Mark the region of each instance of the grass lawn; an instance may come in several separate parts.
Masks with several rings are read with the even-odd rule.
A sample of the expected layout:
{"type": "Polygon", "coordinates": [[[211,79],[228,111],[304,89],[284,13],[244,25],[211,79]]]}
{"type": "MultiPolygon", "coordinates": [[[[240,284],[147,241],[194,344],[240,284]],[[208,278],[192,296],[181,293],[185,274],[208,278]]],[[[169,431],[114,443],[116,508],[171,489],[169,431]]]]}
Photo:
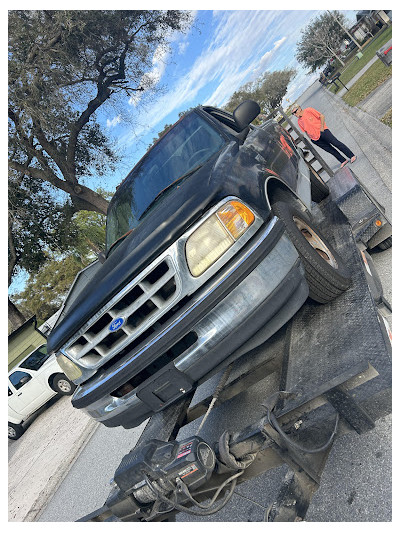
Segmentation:
{"type": "Polygon", "coordinates": [[[378,59],[349,90],[343,97],[343,99],[348,105],[355,106],[365,98],[375,89],[385,81],[392,76],[392,66],[388,67],[379,60],[378,59]]]}
{"type": "Polygon", "coordinates": [[[351,79],[374,57],[377,50],[381,48],[384,44],[392,38],[392,25],[362,50],[363,56],[360,60],[354,59],[349,65],[343,72],[340,79],[343,80],[344,84],[351,79]]]}
{"type": "MultiPolygon", "coordinates": [[[[384,44],[392,38],[392,26],[391,26],[385,30],[385,31],[372,41],[364,48],[362,49],[363,57],[360,59],[356,59],[353,57],[343,71],[340,78],[344,85],[354,77],[375,55],[376,51],[381,48],[384,44]]],[[[339,90],[332,84],[330,88],[331,92],[336,92],[339,90]]]]}
{"type": "Polygon", "coordinates": [[[387,126],[392,127],[392,109],[391,109],[381,118],[381,122],[382,122],[387,125],[387,126]]]}

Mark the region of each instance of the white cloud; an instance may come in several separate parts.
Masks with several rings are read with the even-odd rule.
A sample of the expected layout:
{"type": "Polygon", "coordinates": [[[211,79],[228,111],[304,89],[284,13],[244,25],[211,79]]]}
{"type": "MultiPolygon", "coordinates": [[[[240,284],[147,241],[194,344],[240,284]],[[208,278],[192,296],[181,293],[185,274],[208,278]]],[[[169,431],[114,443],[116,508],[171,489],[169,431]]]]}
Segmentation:
{"type": "Polygon", "coordinates": [[[107,119],[107,123],[106,124],[108,128],[110,128],[114,127],[119,123],[121,122],[121,116],[119,115],[117,116],[116,116],[111,120],[107,119]]]}
{"type": "Polygon", "coordinates": [[[178,45],[178,51],[179,55],[183,55],[187,48],[189,44],[189,41],[184,41],[186,42],[180,42],[178,45]]]}
{"type": "MultiPolygon", "coordinates": [[[[170,49],[165,46],[158,46],[155,51],[153,55],[152,62],[153,68],[142,76],[139,86],[141,86],[148,90],[154,87],[158,84],[162,77],[165,71],[168,59],[170,53],[170,49]]],[[[140,101],[142,96],[141,93],[136,92],[129,98],[128,103],[133,106],[136,107],[140,101]]]]}
{"type": "Polygon", "coordinates": [[[272,49],[267,51],[261,58],[259,62],[258,69],[257,67],[254,71],[256,75],[260,74],[264,71],[265,71],[267,64],[271,61],[272,57],[284,42],[286,41],[287,37],[285,36],[279,40],[275,42],[274,41],[274,45],[272,49]]]}
{"type": "MultiPolygon", "coordinates": [[[[304,11],[214,11],[211,32],[205,46],[187,72],[182,69],[182,74],[173,87],[154,104],[150,110],[146,110],[146,115],[142,131],[136,131],[136,135],[142,135],[164,121],[171,112],[177,112],[200,102],[206,104],[220,106],[226,102],[233,92],[250,79],[254,79],[267,69],[285,68],[293,59],[293,50],[298,37],[299,30],[315,13],[304,11]],[[209,95],[204,98],[204,91],[209,87],[209,95]]],[[[157,78],[156,66],[151,73],[157,78]]]]}

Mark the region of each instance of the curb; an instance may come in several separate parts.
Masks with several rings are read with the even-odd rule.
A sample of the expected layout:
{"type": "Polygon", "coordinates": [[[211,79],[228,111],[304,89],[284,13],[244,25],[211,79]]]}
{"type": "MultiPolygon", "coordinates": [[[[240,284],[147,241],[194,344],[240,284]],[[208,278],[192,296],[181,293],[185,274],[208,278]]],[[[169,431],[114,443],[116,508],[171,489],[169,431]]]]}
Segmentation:
{"type": "Polygon", "coordinates": [[[40,412],[27,427],[25,433],[13,444],[14,450],[8,462],[8,522],[33,522],[38,518],[65,478],[73,465],[100,424],[89,417],[84,413],[73,408],[69,397],[65,396],[58,399],[40,412]]]}
{"type": "Polygon", "coordinates": [[[331,97],[345,112],[351,116],[367,130],[369,131],[371,136],[386,149],[390,152],[392,152],[392,129],[388,126],[384,124],[377,118],[362,110],[357,107],[348,106],[339,96],[332,94],[331,97]]]}
{"type": "Polygon", "coordinates": [[[88,423],[78,442],[77,440],[70,449],[68,453],[61,462],[54,473],[50,478],[45,488],[40,493],[23,520],[23,522],[32,522],[37,521],[47,505],[67,475],[82,451],[98,427],[99,423],[89,418],[88,423]]]}

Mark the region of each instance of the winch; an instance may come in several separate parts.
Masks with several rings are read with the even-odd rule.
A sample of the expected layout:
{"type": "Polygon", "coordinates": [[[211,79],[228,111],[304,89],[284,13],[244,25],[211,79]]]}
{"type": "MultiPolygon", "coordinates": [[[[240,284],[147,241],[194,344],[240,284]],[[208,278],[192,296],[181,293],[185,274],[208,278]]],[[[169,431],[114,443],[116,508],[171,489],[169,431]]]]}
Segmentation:
{"type": "Polygon", "coordinates": [[[126,495],[130,494],[141,503],[149,503],[155,501],[161,494],[165,496],[177,489],[179,482],[183,482],[189,490],[194,490],[209,480],[214,469],[216,461],[214,450],[200,437],[195,436],[179,442],[175,441],[166,442],[153,439],[124,456],[115,473],[114,480],[117,485],[126,495]]]}

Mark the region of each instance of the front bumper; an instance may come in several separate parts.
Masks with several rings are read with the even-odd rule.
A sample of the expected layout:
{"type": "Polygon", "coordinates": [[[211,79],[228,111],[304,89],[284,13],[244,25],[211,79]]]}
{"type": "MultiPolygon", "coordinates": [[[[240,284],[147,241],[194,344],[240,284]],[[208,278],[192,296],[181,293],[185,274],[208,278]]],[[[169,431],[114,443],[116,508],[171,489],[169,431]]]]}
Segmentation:
{"type": "Polygon", "coordinates": [[[128,361],[124,368],[119,367],[112,371],[99,376],[81,386],[76,390],[72,400],[73,405],[84,410],[90,416],[108,426],[135,427],[155,412],[161,410],[194,387],[199,380],[208,374],[232,354],[239,356],[247,351],[245,347],[253,342],[256,335],[258,345],[265,341],[293,316],[308,296],[308,288],[304,276],[304,271],[295,248],[284,232],[280,221],[275,220],[264,226],[220,275],[206,286],[200,295],[154,339],[128,361]],[[143,359],[147,359],[148,353],[157,354],[157,342],[164,351],[183,335],[193,331],[197,336],[197,341],[185,351],[135,389],[122,397],[114,397],[109,393],[128,380],[131,372],[141,362],[137,355],[143,354],[143,359]]]}

